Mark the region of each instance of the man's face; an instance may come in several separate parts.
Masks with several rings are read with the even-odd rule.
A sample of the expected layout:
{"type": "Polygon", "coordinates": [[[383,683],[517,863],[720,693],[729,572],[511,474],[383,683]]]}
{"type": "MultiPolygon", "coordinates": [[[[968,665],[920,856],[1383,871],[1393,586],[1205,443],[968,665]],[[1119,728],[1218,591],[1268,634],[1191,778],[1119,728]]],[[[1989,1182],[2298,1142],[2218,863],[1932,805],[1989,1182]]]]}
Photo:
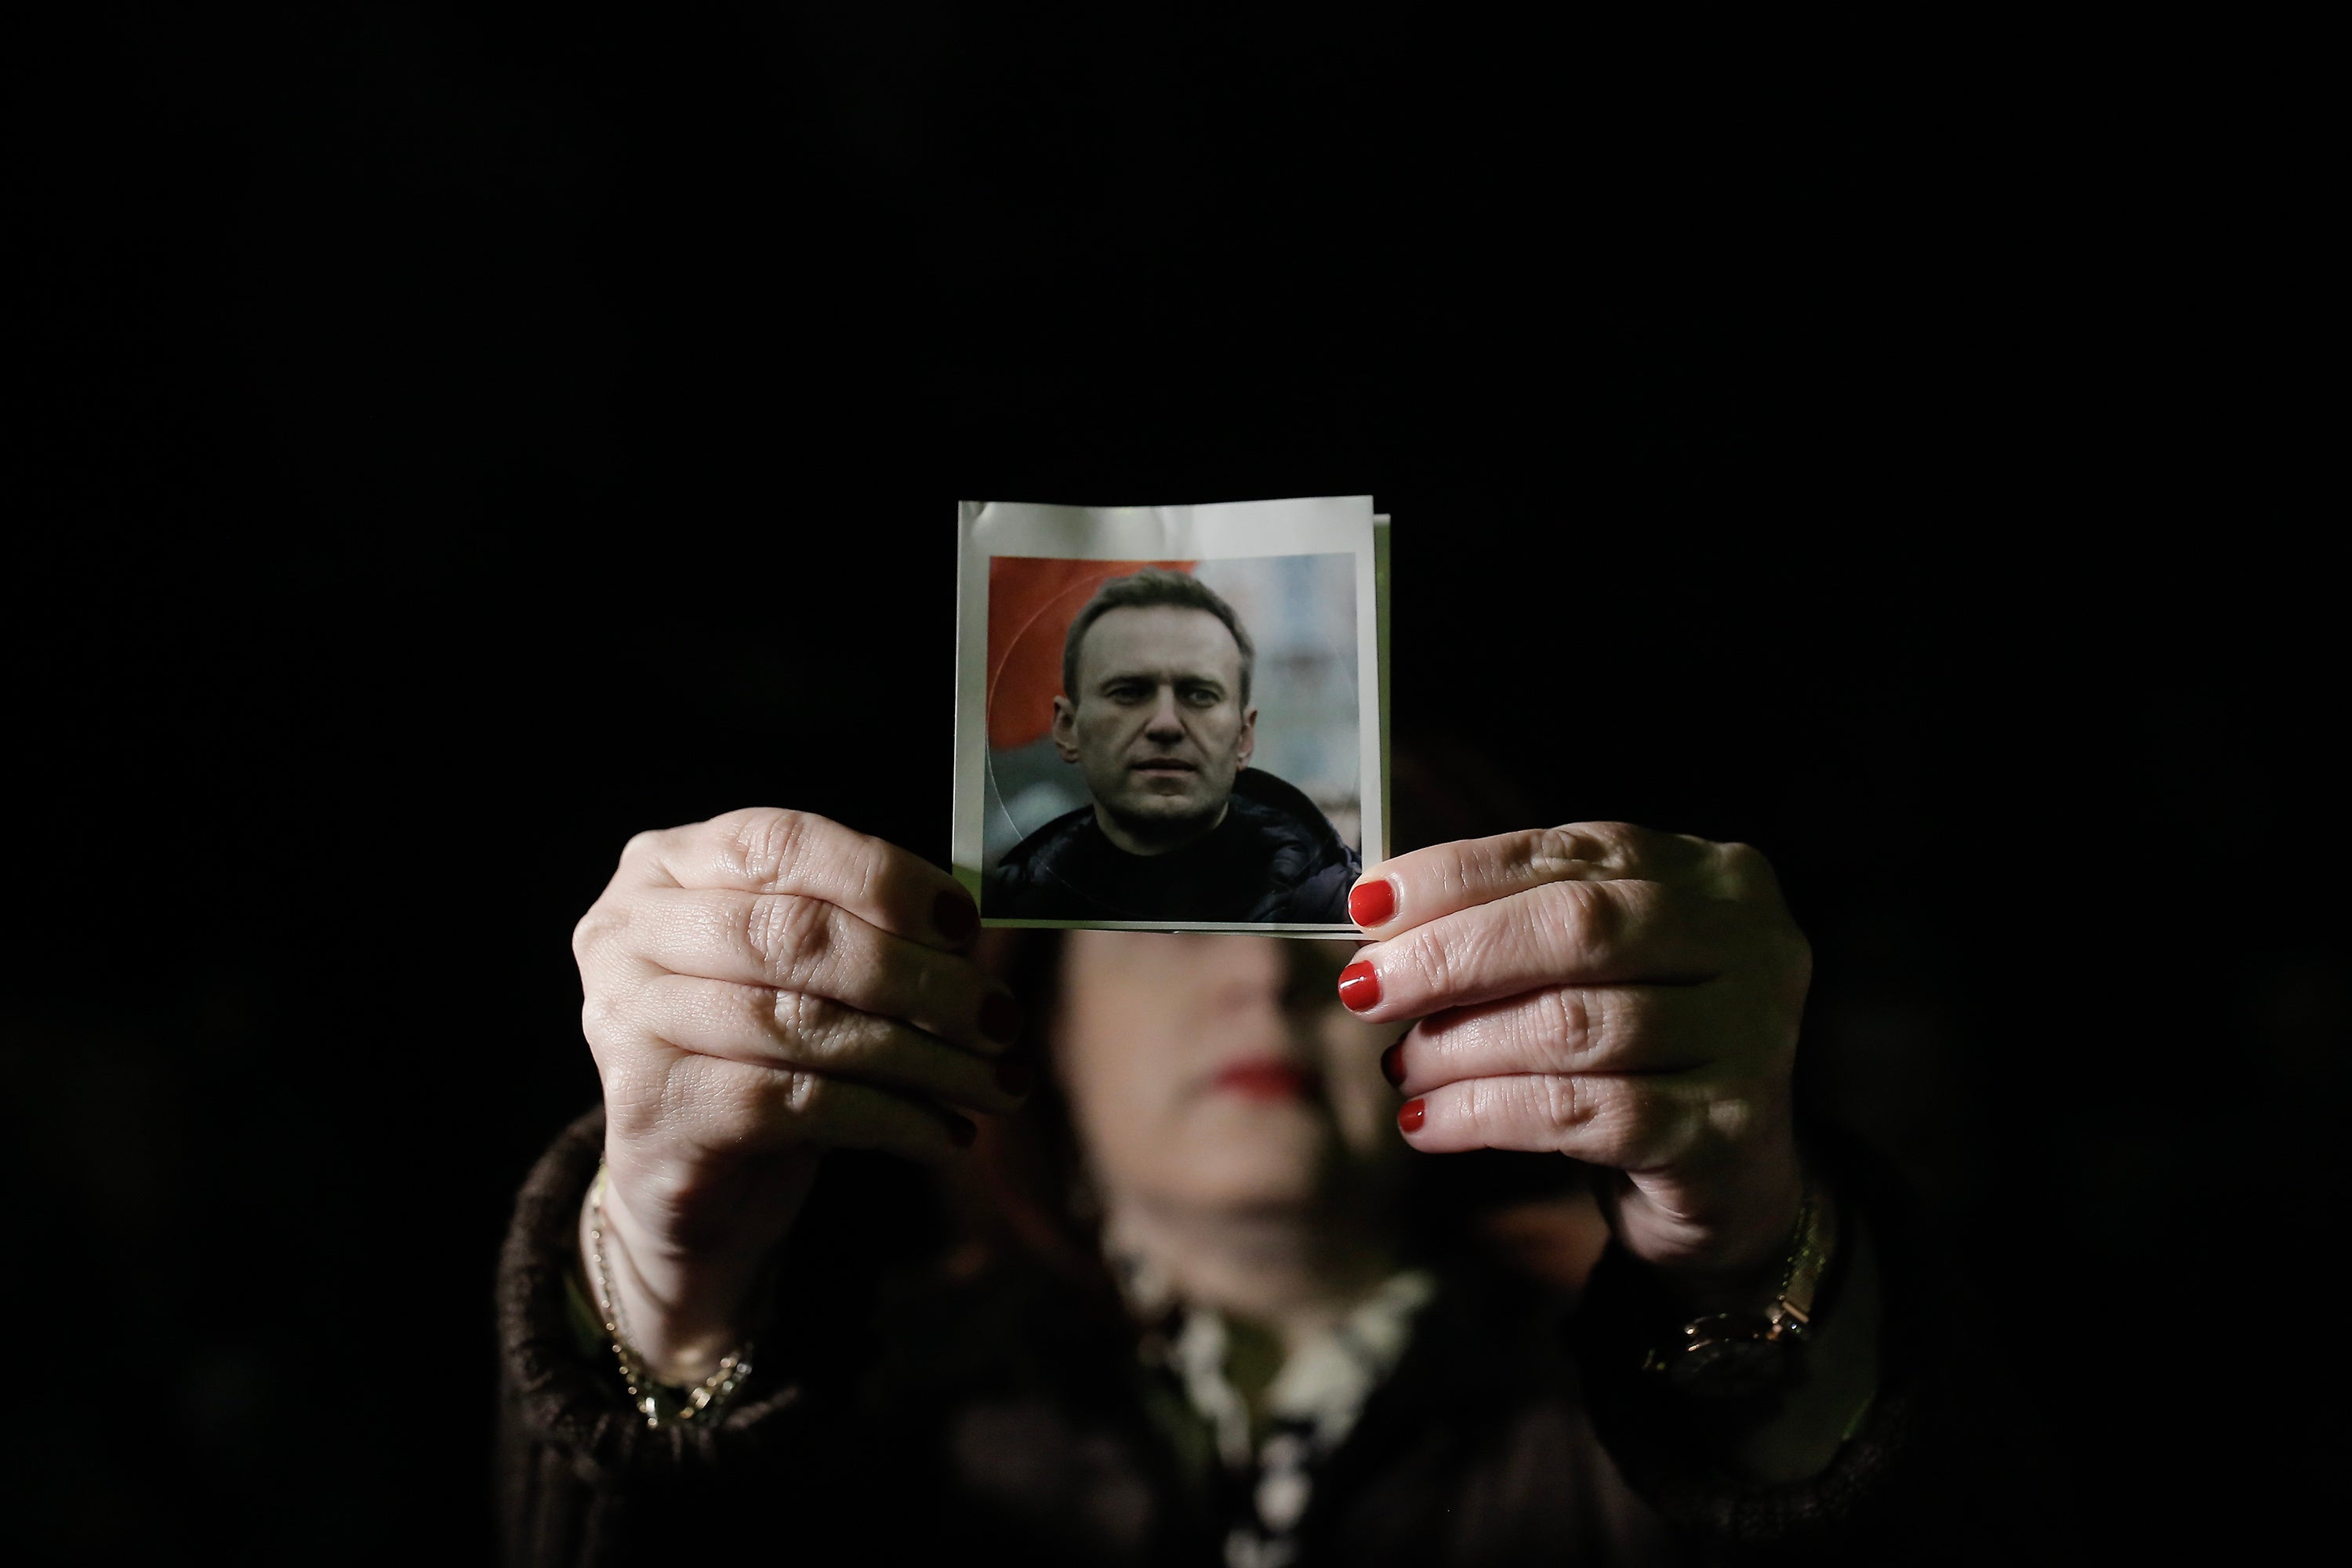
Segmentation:
{"type": "Polygon", "coordinates": [[[1220,618],[1207,611],[1171,605],[1111,609],[1092,625],[1079,646],[1076,690],[1055,700],[1054,738],[1063,759],[1076,763],[1096,802],[1120,826],[1141,840],[1183,836],[1214,825],[1253,751],[1255,711],[1241,706],[1239,647],[1220,618]]]}

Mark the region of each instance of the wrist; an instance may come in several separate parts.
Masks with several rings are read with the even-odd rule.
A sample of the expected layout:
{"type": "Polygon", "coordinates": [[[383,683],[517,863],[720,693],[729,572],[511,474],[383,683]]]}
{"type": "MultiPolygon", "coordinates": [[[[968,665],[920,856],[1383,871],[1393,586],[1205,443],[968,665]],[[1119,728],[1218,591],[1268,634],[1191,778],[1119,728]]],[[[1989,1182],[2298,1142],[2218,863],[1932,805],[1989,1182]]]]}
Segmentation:
{"type": "Polygon", "coordinates": [[[1660,1335],[1643,1359],[1644,1368],[1678,1390],[1711,1397],[1765,1394],[1785,1390],[1802,1379],[1805,1351],[1835,1289],[1832,1266],[1843,1260],[1839,1210],[1833,1195],[1818,1177],[1809,1177],[1801,1184],[1797,1216],[1767,1279],[1752,1274],[1739,1283],[1740,1295],[1728,1294],[1732,1281],[1723,1281],[1724,1294],[1701,1302],[1695,1312],[1689,1300],[1667,1299],[1683,1321],[1678,1331],[1660,1335]]]}
{"type": "MultiPolygon", "coordinates": [[[[1804,1332],[1723,1357],[1730,1377],[1680,1381],[1657,1364],[1686,1349],[1693,1315],[1675,1308],[1664,1273],[1622,1247],[1612,1247],[1596,1272],[1580,1313],[1578,1342],[1599,1420],[1624,1461],[1654,1475],[1718,1469],[1728,1476],[1775,1485],[1822,1476],[1864,1425],[1877,1389],[1880,1311],[1870,1237],[1863,1215],[1823,1181],[1820,1190],[1832,1207],[1838,1234],[1804,1332]]],[[[1762,1320],[1777,1279],[1744,1308],[1762,1320]]]]}
{"type": "Polygon", "coordinates": [[[1651,1268],[1656,1289],[1686,1314],[1750,1307],[1775,1286],[1796,1238],[1808,1190],[1805,1168],[1793,1147],[1748,1162],[1736,1173],[1660,1184],[1654,1195],[1633,1189],[1620,1197],[1617,1234],[1627,1253],[1651,1268]]]}
{"type": "Polygon", "coordinates": [[[624,1196],[602,1167],[583,1201],[576,1238],[583,1279],[610,1335],[615,1322],[625,1326],[625,1345],[642,1361],[646,1374],[665,1384],[690,1385],[703,1382],[742,1343],[760,1276],[760,1259],[691,1252],[667,1246],[631,1215],[624,1196]]]}

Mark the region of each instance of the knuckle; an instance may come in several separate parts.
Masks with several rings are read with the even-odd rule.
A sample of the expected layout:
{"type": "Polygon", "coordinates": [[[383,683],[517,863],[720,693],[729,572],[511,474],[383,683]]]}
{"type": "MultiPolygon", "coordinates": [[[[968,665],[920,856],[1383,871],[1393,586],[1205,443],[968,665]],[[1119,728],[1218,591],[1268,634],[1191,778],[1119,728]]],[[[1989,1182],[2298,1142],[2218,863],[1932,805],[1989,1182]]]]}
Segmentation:
{"type": "Polygon", "coordinates": [[[620,1008],[610,993],[601,988],[591,988],[583,998],[581,1013],[583,1036],[593,1051],[603,1048],[615,1038],[620,1019],[620,1008]]]}
{"type": "Polygon", "coordinates": [[[800,868],[816,847],[824,820],[801,812],[778,808],[761,808],[744,813],[731,826],[725,850],[732,869],[755,888],[776,888],[798,883],[800,868]]]}
{"type": "Polygon", "coordinates": [[[577,963],[585,964],[595,949],[608,937],[627,925],[625,910],[607,900],[600,900],[586,910],[573,927],[570,947],[577,963]]]}
{"type": "Polygon", "coordinates": [[[1543,901],[1541,916],[1531,908],[1528,914],[1530,921],[1542,920],[1551,926],[1556,937],[1575,951],[1590,952],[1606,947],[1615,935],[1619,921],[1616,908],[1605,889],[1608,885],[1581,881],[1555,883],[1550,897],[1543,901]]]}
{"type": "Polygon", "coordinates": [[[661,830],[640,830],[632,836],[624,844],[619,859],[625,864],[657,858],[667,835],[661,830]]]}
{"type": "Polygon", "coordinates": [[[1546,878],[1556,879],[1568,876],[1585,859],[1584,846],[1575,826],[1562,826],[1531,830],[1524,836],[1520,859],[1528,871],[1546,878]]]}
{"type": "Polygon", "coordinates": [[[834,1086],[819,1073],[793,1068],[775,1075],[770,1089],[772,1101],[778,1112],[804,1124],[819,1123],[832,1109],[837,1098],[834,1086]]]}
{"type": "Polygon", "coordinates": [[[1450,1098],[1450,1107],[1456,1120],[1471,1136],[1483,1140],[1490,1136],[1493,1130],[1507,1122],[1512,1108],[1507,1079],[1481,1078],[1465,1080],[1450,1098]]]}
{"type": "Polygon", "coordinates": [[[1404,950],[1404,967],[1428,996],[1442,997],[1451,994],[1465,969],[1465,954],[1460,950],[1466,945],[1465,938],[1452,927],[1441,925],[1412,935],[1404,950]]]}
{"type": "Polygon", "coordinates": [[[1563,1063],[1571,1063],[1591,1053],[1594,1046],[1594,1011],[1590,994],[1580,987],[1561,987],[1541,994],[1539,1016],[1544,1043],[1563,1063]]]}
{"type": "Polygon", "coordinates": [[[1717,844],[1714,848],[1723,868],[1736,878],[1751,878],[1769,871],[1769,862],[1762,853],[1744,841],[1728,841],[1717,844]]]}
{"type": "Polygon", "coordinates": [[[797,989],[821,968],[826,954],[830,931],[825,908],[820,901],[789,895],[763,895],[748,900],[740,935],[765,972],[787,989],[797,989]]]}
{"type": "Polygon", "coordinates": [[[1778,878],[1767,856],[1748,843],[1736,841],[1711,845],[1717,879],[1737,898],[1778,901],[1778,878]]]}
{"type": "Polygon", "coordinates": [[[1621,944],[1627,932],[1629,911],[1620,893],[1629,896],[1655,891],[1654,886],[1622,883],[1591,885],[1577,901],[1580,941],[1585,947],[1595,952],[1612,951],[1621,944]]]}
{"type": "Polygon", "coordinates": [[[813,999],[803,993],[781,989],[772,993],[762,1021],[782,1036],[795,1040],[812,1034],[813,999]]]}
{"type": "Polygon", "coordinates": [[[1635,861],[1643,830],[1634,825],[1620,821],[1597,821],[1572,825],[1564,831],[1572,835],[1580,847],[1581,858],[1614,870],[1624,870],[1635,861]]]}
{"type": "Polygon", "coordinates": [[[836,1010],[824,1000],[797,991],[781,990],[776,993],[766,1024],[787,1047],[824,1048],[836,1031],[838,1020],[836,1010]]]}
{"type": "Polygon", "coordinates": [[[857,908],[873,909],[885,903],[892,879],[888,857],[873,851],[872,841],[862,840],[856,845],[851,868],[855,880],[854,889],[850,896],[857,908]]]}
{"type": "Polygon", "coordinates": [[[1423,895],[1453,908],[1481,899],[1481,879],[1491,878],[1495,858],[1488,840],[1479,844],[1463,847],[1437,846],[1400,858],[1395,864],[1401,871],[1410,868],[1410,875],[1424,888],[1423,895]]]}
{"type": "Polygon", "coordinates": [[[1591,1120],[1593,1113],[1591,1095],[1582,1079],[1575,1075],[1555,1074],[1539,1079],[1541,1102],[1538,1110],[1541,1122],[1556,1135],[1567,1135],[1580,1130],[1591,1120]]]}

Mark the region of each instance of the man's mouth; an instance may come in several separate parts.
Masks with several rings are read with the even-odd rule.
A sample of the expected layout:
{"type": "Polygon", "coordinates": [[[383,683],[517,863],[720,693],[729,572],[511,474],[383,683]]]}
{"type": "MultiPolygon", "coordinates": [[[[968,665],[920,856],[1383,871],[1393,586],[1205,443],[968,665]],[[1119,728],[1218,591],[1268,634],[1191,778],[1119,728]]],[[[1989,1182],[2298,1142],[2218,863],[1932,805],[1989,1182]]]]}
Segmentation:
{"type": "Polygon", "coordinates": [[[1152,758],[1129,764],[1132,772],[1150,773],[1193,773],[1199,771],[1196,764],[1180,759],[1167,758],[1152,758]]]}

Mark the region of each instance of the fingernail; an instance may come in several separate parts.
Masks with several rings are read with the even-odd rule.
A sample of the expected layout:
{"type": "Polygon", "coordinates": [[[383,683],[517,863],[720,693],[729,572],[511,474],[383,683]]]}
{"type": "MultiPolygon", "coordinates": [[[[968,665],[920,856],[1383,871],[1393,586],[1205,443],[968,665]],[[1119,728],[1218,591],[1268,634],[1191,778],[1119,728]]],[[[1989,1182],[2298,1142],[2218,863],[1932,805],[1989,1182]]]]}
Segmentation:
{"type": "Polygon", "coordinates": [[[982,1033],[989,1038],[1003,1045],[1013,1044],[1020,1035],[1023,1020],[1023,1011],[1017,1001],[1006,993],[991,993],[984,1000],[979,1011],[978,1025],[982,1033]]]}
{"type": "Polygon", "coordinates": [[[1401,1088],[1404,1079],[1404,1071],[1401,1063],[1402,1044],[1401,1040],[1389,1046],[1381,1055],[1380,1066],[1384,1077],[1393,1086],[1401,1088]]]}
{"type": "Polygon", "coordinates": [[[1369,929],[1385,923],[1393,917],[1396,908],[1395,890],[1391,882],[1384,878],[1360,883],[1351,892],[1348,900],[1350,919],[1360,927],[1369,929]]]}
{"type": "Polygon", "coordinates": [[[1008,1055],[997,1062],[994,1076],[998,1086],[1006,1093],[1017,1096],[1026,1094],[1034,1079],[1033,1069],[1023,1057],[1008,1055]]]}
{"type": "Polygon", "coordinates": [[[1361,1012],[1375,1006],[1381,999],[1381,989],[1377,974],[1371,963],[1366,960],[1351,963],[1342,972],[1338,987],[1339,998],[1351,1011],[1361,1012]]]}
{"type": "Polygon", "coordinates": [[[950,1118],[950,1136],[959,1149],[969,1149],[976,1140],[977,1129],[974,1123],[961,1118],[950,1118]]]}
{"type": "Polygon", "coordinates": [[[1402,1131],[1410,1134],[1420,1130],[1425,1119],[1425,1099],[1416,1098],[1401,1107],[1397,1118],[1398,1124],[1402,1131]]]}
{"type": "Polygon", "coordinates": [[[940,934],[951,942],[961,942],[972,935],[979,928],[979,913],[970,898],[960,890],[940,892],[935,900],[933,912],[934,925],[940,934]]]}

